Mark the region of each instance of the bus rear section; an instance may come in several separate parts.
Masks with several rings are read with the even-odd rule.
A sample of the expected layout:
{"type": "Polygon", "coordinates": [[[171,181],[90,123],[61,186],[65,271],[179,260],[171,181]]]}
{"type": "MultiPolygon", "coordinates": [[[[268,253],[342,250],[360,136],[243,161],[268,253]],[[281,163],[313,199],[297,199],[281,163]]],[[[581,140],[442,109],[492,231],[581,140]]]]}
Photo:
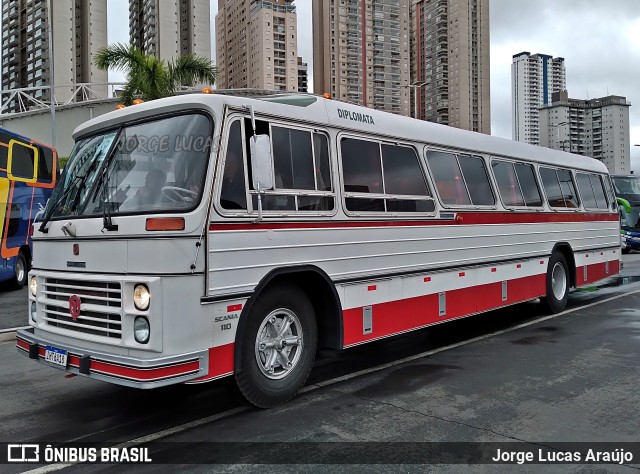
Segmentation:
{"type": "Polygon", "coordinates": [[[34,220],[44,208],[56,183],[57,171],[57,155],[55,149],[3,129],[0,130],[0,282],[7,282],[13,288],[21,288],[26,284],[32,258],[31,227],[34,220]]]}

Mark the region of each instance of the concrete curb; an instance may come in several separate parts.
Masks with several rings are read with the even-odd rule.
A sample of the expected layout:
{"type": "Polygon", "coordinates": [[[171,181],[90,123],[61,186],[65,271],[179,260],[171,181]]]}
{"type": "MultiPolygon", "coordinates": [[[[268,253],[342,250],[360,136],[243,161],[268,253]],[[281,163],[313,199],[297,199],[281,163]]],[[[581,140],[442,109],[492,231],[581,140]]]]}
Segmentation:
{"type": "Polygon", "coordinates": [[[25,329],[29,327],[27,326],[25,327],[20,327],[16,328],[4,329],[0,330],[0,342],[6,342],[15,340],[16,336],[16,331],[20,329],[25,329]]]}

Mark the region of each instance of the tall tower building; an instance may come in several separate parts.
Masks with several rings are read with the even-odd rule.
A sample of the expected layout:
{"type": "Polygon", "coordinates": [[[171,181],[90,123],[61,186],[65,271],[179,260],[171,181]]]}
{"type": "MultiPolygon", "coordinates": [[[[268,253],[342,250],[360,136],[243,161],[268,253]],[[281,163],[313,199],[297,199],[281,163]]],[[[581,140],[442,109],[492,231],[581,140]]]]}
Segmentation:
{"type": "Polygon", "coordinates": [[[184,54],[192,54],[211,59],[210,6],[209,0],[129,0],[129,28],[131,44],[163,60],[171,61],[184,54]]]}
{"type": "Polygon", "coordinates": [[[491,134],[490,113],[490,50],[489,27],[489,0],[413,0],[413,14],[414,50],[412,83],[418,85],[416,97],[419,118],[464,129],[491,134]]]}
{"type": "Polygon", "coordinates": [[[219,72],[218,87],[225,89],[230,88],[249,88],[267,90],[298,91],[298,74],[297,19],[296,8],[293,0],[219,0],[216,18],[216,44],[217,52],[216,59],[219,72]]]}
{"type": "Polygon", "coordinates": [[[531,55],[528,51],[513,55],[512,68],[512,101],[513,139],[536,145],[540,144],[539,109],[551,103],[553,93],[566,90],[566,73],[564,59],[560,57],[554,58],[548,55],[540,54],[531,55]]]}
{"type": "Polygon", "coordinates": [[[329,93],[336,98],[381,110],[410,116],[411,107],[410,100],[410,22],[411,0],[313,0],[313,67],[314,89],[316,93],[329,93]]]}
{"type": "Polygon", "coordinates": [[[539,112],[540,145],[573,153],[592,157],[603,162],[611,174],[630,174],[630,137],[629,110],[631,103],[621,96],[610,96],[594,99],[570,99],[566,90],[553,94],[549,104],[542,107],[539,112]]]}
{"type": "MultiPolygon", "coordinates": [[[[50,85],[52,77],[55,84],[55,97],[57,102],[64,102],[71,98],[77,84],[84,83],[94,83],[93,90],[106,97],[108,77],[107,71],[100,70],[94,66],[92,58],[100,48],[107,46],[107,8],[104,0],[55,0],[55,6],[52,10],[52,24],[48,25],[48,0],[3,0],[2,5],[2,88],[6,89],[46,87],[50,85]],[[48,26],[52,27],[53,52],[50,48],[48,26]],[[51,63],[53,57],[53,68],[51,63]]],[[[47,102],[51,101],[50,90],[44,89],[30,94],[37,99],[47,102]]],[[[17,102],[9,105],[9,110],[19,111],[17,102]]]]}

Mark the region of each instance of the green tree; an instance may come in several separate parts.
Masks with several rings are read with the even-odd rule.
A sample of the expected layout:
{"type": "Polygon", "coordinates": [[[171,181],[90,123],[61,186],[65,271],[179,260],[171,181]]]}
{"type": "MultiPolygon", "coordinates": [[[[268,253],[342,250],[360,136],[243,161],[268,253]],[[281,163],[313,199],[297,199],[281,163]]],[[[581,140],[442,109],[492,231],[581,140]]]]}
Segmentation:
{"type": "Polygon", "coordinates": [[[94,58],[95,65],[99,68],[105,70],[112,68],[126,73],[126,83],[121,95],[121,100],[124,105],[131,105],[135,99],[152,100],[173,95],[185,86],[192,86],[197,83],[214,84],[217,77],[217,69],[210,59],[196,56],[192,54],[183,55],[168,63],[133,46],[117,43],[98,50],[94,58]]]}

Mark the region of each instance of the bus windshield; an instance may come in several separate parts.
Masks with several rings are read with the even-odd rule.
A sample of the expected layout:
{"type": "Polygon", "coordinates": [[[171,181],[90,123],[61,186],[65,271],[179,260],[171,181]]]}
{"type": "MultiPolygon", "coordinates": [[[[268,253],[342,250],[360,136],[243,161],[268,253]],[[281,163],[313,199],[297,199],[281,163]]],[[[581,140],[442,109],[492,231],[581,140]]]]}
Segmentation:
{"type": "Polygon", "coordinates": [[[108,211],[111,215],[187,211],[193,209],[200,202],[210,146],[210,121],[205,115],[194,113],[137,124],[79,140],[76,144],[64,176],[50,201],[47,211],[53,219],[73,216],[96,216],[108,211]]]}

